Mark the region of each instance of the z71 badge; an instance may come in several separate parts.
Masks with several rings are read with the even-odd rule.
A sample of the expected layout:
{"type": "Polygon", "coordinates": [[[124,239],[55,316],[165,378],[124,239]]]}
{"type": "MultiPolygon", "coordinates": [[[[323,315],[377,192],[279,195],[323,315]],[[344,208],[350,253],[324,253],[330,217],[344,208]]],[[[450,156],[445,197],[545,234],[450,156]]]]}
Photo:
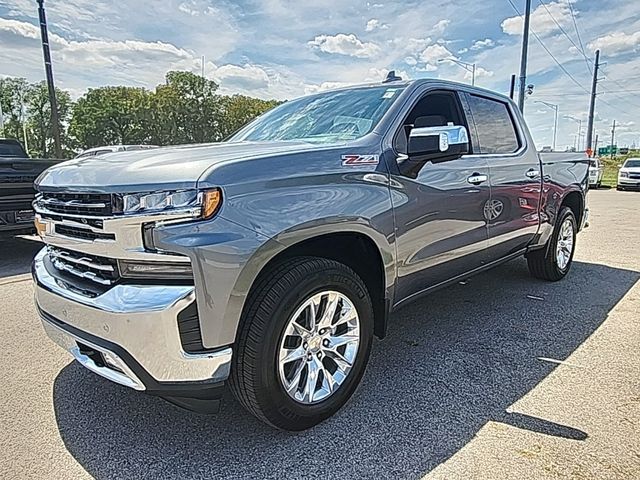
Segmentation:
{"type": "Polygon", "coordinates": [[[342,155],[342,165],[345,166],[373,165],[377,165],[379,162],[379,155],[342,155]]]}

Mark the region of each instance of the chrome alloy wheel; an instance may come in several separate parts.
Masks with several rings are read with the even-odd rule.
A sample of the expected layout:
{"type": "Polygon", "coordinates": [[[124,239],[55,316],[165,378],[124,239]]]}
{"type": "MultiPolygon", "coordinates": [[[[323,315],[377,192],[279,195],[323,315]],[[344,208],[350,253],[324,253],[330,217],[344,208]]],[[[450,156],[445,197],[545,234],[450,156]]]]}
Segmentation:
{"type": "Polygon", "coordinates": [[[574,246],[574,233],[573,222],[571,218],[566,218],[560,228],[556,250],[556,261],[558,266],[562,271],[566,268],[571,258],[574,246]]]}
{"type": "Polygon", "coordinates": [[[355,307],[348,297],[341,293],[333,291],[323,291],[310,297],[296,310],[287,323],[278,352],[279,377],[282,385],[290,397],[301,404],[314,404],[326,399],[334,393],[345,381],[354,364],[360,343],[360,320],[355,307]]]}

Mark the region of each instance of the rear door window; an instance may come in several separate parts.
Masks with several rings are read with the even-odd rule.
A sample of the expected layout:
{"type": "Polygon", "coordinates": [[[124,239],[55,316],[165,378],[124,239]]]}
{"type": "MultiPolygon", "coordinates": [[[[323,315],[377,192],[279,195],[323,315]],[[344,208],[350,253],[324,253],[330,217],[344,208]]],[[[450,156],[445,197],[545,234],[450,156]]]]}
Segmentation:
{"type": "Polygon", "coordinates": [[[467,98],[476,128],[478,146],[480,154],[509,154],[520,150],[521,144],[512,116],[506,103],[480,96],[469,94],[467,98]]]}

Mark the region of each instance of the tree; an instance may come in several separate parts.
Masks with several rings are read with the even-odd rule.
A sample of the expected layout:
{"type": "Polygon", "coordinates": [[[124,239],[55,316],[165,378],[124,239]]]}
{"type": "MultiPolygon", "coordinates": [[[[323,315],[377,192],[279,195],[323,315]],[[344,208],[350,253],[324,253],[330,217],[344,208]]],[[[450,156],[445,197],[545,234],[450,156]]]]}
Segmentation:
{"type": "Polygon", "coordinates": [[[143,88],[118,86],[120,87],[103,87],[90,90],[76,102],[70,124],[70,132],[76,139],[80,147],[87,148],[103,145],[122,144],[135,144],[148,142],[151,136],[149,132],[151,96],[151,92],[143,88]]]}
{"type": "Polygon", "coordinates": [[[234,95],[223,98],[223,112],[221,124],[221,128],[222,138],[225,138],[232,134],[248,123],[256,117],[282,103],[275,100],[263,100],[241,95],[234,95]]]}
{"type": "MultiPolygon", "coordinates": [[[[30,154],[35,157],[48,158],[54,154],[53,135],[49,95],[46,83],[43,81],[37,84],[30,85],[26,95],[28,111],[27,129],[29,133],[29,140],[30,154]]],[[[68,92],[56,88],[56,93],[58,112],[59,128],[64,156],[68,156],[72,153],[71,140],[67,134],[66,127],[70,116],[73,103],[68,92]]]]}
{"type": "Polygon", "coordinates": [[[29,89],[29,85],[25,78],[13,78],[9,77],[0,79],[0,100],[2,108],[3,116],[4,131],[2,135],[10,138],[23,139],[23,126],[26,116],[26,110],[25,106],[27,93],[29,89]]]}
{"type": "Polygon", "coordinates": [[[221,98],[216,93],[219,85],[213,81],[186,71],[171,71],[166,74],[166,83],[157,86],[152,98],[152,124],[151,129],[153,142],[161,145],[172,144],[197,143],[216,141],[221,139],[220,115],[221,111],[221,98]]]}

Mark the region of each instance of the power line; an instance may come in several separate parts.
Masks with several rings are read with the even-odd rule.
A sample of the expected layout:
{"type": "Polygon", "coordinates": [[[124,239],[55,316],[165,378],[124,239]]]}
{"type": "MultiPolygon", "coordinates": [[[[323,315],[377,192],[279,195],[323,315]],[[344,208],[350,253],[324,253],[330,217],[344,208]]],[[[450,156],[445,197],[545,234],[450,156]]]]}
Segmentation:
{"type": "MultiPolygon", "coordinates": [[[[556,58],[546,46],[542,41],[540,37],[531,28],[531,33],[542,47],[549,55],[563,72],[579,87],[586,93],[589,94],[589,90],[586,88],[570,73],[567,70],[556,58]]],[[[521,16],[520,12],[514,4],[512,0],[508,0],[513,9],[521,16]]]]}
{"type": "Polygon", "coordinates": [[[581,38],[577,24],[577,21],[574,9],[573,8],[571,0],[566,3],[568,3],[571,14],[573,21],[574,26],[579,43],[581,47],[581,50],[588,68],[590,72],[592,72],[590,63],[585,53],[584,45],[581,38]]]}
{"type": "MultiPolygon", "coordinates": [[[[586,61],[588,58],[584,51],[584,48],[577,45],[562,26],[555,18],[546,4],[543,0],[539,0],[540,5],[544,7],[548,14],[561,31],[582,56],[586,61]]],[[[587,61],[587,66],[591,75],[593,72],[589,63],[587,61]]]]}

